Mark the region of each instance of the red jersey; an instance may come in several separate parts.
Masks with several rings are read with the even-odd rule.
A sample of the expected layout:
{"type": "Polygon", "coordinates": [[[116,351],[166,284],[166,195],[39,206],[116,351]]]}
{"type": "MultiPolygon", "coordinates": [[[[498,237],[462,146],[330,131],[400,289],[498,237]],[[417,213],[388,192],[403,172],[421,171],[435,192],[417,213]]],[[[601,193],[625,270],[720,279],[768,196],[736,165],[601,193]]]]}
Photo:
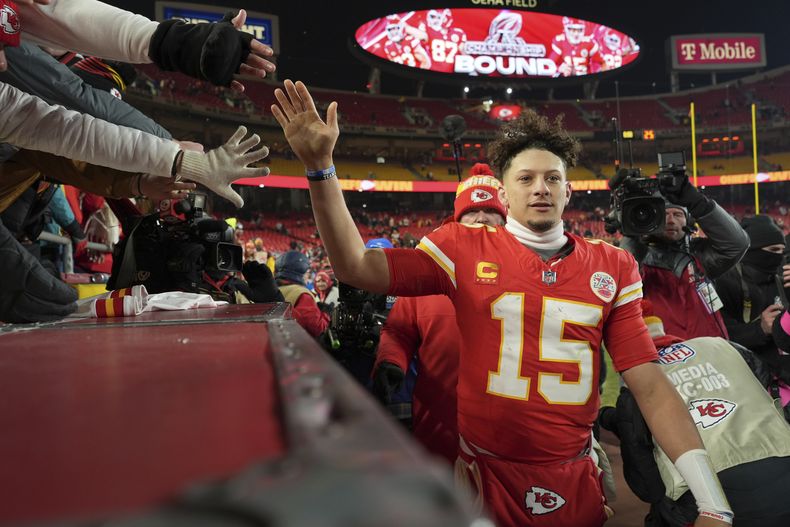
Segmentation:
{"type": "Polygon", "coordinates": [[[454,72],[455,57],[463,52],[463,44],[467,41],[467,37],[464,31],[458,28],[449,28],[438,31],[427,26],[421,26],[421,28],[427,35],[427,42],[426,46],[432,62],[432,70],[443,72],[454,72]]]}
{"type": "Polygon", "coordinates": [[[593,62],[601,60],[598,56],[599,51],[599,47],[597,43],[591,36],[587,35],[583,36],[578,44],[573,44],[568,41],[565,34],[563,33],[554,37],[551,45],[552,51],[549,57],[555,62],[558,68],[558,72],[560,76],[571,76],[586,75],[594,71],[593,62]]]}
{"type": "Polygon", "coordinates": [[[384,53],[389,60],[397,63],[413,67],[419,66],[426,68],[430,66],[426,52],[422,47],[419,41],[411,37],[406,37],[399,41],[388,40],[384,45],[384,53]]]}
{"type": "Polygon", "coordinates": [[[605,339],[616,369],[621,371],[658,358],[641,316],[641,280],[633,257],[622,249],[567,234],[574,248],[563,258],[555,257],[545,262],[502,227],[449,223],[423,238],[417,250],[386,250],[390,273],[390,295],[407,296],[442,293],[449,296],[455,306],[461,341],[458,387],[458,425],[460,434],[472,444],[502,458],[537,464],[562,462],[578,455],[588,444],[599,403],[598,386],[601,342],[605,339]]]}
{"type": "Polygon", "coordinates": [[[688,265],[679,278],[670,270],[643,264],[642,270],[644,283],[647,284],[645,297],[651,302],[655,313],[662,321],[666,333],[687,340],[699,337],[716,337],[729,338],[720,310],[712,312],[700,296],[698,288],[708,280],[697,273],[691,273],[688,265]]]}
{"type": "Polygon", "coordinates": [[[418,372],[412,397],[412,428],[415,438],[431,452],[455,463],[458,445],[456,389],[461,342],[456,321],[455,309],[448,297],[439,295],[421,297],[400,297],[394,305],[382,329],[374,370],[383,360],[397,365],[405,372],[415,356],[418,360],[418,372]]]}

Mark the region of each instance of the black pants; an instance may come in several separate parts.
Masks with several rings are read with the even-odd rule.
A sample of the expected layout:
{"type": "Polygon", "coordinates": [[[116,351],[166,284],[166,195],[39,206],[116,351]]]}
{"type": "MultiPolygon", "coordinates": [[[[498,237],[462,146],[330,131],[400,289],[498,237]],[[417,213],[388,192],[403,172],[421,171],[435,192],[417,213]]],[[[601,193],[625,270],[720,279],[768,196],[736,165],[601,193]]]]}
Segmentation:
{"type": "MultiPolygon", "coordinates": [[[[737,466],[718,473],[721,484],[735,516],[733,527],[790,527],[790,457],[778,458],[774,457],[737,466]]],[[[696,503],[689,490],[674,503],[667,499],[664,503],[653,505],[644,525],[652,527],[671,527],[683,525],[687,522],[693,522],[696,517],[696,503]]]]}

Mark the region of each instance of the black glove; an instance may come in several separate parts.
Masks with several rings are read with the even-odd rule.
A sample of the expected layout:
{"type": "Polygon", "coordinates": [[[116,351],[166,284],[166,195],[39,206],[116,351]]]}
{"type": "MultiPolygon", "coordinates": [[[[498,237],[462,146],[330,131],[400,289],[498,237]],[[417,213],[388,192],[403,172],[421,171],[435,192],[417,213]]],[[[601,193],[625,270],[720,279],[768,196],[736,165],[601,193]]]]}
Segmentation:
{"type": "Polygon", "coordinates": [[[188,24],[180,20],[173,19],[160,23],[151,40],[149,47],[149,56],[160,69],[167,71],[178,71],[199,79],[208,81],[215,85],[229,86],[235,73],[239,72],[240,66],[247,58],[251,49],[252,36],[233,27],[231,20],[234,15],[229,12],[220,22],[188,24]]]}
{"type": "Polygon", "coordinates": [[[699,191],[689,180],[688,175],[682,177],[678,177],[663,179],[659,179],[660,189],[662,194],[667,200],[673,204],[682,206],[687,208],[692,217],[697,218],[703,217],[712,211],[716,204],[699,191]],[[671,187],[663,182],[672,180],[678,180],[671,187]]]}
{"type": "Polygon", "coordinates": [[[78,297],[76,291],[46,271],[36,259],[22,246],[0,222],[0,279],[3,283],[0,287],[0,320],[6,322],[23,323],[53,321],[64,317],[76,311],[76,301],[78,297]]]}
{"type": "Polygon", "coordinates": [[[392,395],[399,390],[403,382],[405,376],[404,372],[400,367],[393,363],[384,361],[386,362],[381,362],[373,374],[373,385],[372,390],[375,397],[383,404],[387,405],[391,403],[392,395]]]}
{"type": "Polygon", "coordinates": [[[334,303],[326,304],[328,303],[321,302],[317,302],[317,305],[319,309],[322,313],[326,313],[331,315],[334,309],[334,303]]]}
{"type": "Polygon", "coordinates": [[[273,275],[269,267],[256,261],[249,261],[243,264],[242,271],[245,279],[249,285],[253,296],[247,298],[256,303],[284,302],[284,298],[276,283],[273,275]]]}

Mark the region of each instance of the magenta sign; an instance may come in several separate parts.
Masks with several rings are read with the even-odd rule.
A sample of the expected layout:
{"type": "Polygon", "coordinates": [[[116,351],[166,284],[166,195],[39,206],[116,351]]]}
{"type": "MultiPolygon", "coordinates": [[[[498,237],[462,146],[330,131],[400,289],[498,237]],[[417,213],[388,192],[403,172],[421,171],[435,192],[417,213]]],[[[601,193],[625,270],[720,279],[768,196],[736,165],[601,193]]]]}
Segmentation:
{"type": "Polygon", "coordinates": [[[452,75],[512,78],[552,78],[584,76],[614,70],[633,62],[639,54],[639,47],[633,38],[615,29],[593,22],[561,15],[500,9],[447,8],[403,12],[372,20],[359,27],[355,33],[356,44],[367,54],[404,67],[452,75]]]}
{"type": "Polygon", "coordinates": [[[707,35],[688,35],[674,36],[670,38],[670,46],[673,70],[727,70],[760,68],[766,65],[764,34],[709,34],[707,35]]]}

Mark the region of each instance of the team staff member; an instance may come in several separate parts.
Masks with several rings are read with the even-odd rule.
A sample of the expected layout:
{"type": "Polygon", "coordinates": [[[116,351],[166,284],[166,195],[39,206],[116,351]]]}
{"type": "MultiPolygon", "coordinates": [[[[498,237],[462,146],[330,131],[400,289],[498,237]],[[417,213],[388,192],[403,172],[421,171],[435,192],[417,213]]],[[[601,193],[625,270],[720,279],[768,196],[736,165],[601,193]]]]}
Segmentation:
{"type": "MultiPolygon", "coordinates": [[[[419,297],[401,297],[394,305],[383,327],[374,370],[374,392],[385,405],[390,404],[391,395],[398,391],[410,363],[416,358],[418,372],[412,395],[412,433],[429,451],[451,463],[456,462],[458,446],[456,387],[458,376],[458,356],[461,345],[455,310],[449,298],[443,294],[419,297]]],[[[479,224],[493,226],[503,226],[508,210],[502,199],[502,185],[496,178],[488,165],[476,164],[469,173],[473,174],[458,186],[454,207],[453,220],[466,225],[479,224]]],[[[481,269],[482,274],[492,274],[492,268],[481,269]]]]}
{"type": "MultiPolygon", "coordinates": [[[[772,381],[771,374],[753,353],[719,338],[701,337],[685,341],[672,335],[666,335],[659,317],[645,316],[659,354],[659,363],[685,401],[711,457],[712,462],[737,518],[737,527],[784,527],[790,524],[790,502],[785,496],[790,483],[790,427],[766,390],[772,381]]],[[[626,480],[639,498],[651,504],[651,511],[646,521],[648,527],[681,527],[695,520],[696,511],[687,486],[659,447],[654,447],[651,436],[627,389],[623,389],[615,407],[601,409],[601,425],[619,435],[626,480]]],[[[649,305],[645,310],[646,315],[651,311],[649,305]]]]}
{"type": "Polygon", "coordinates": [[[592,426],[598,411],[599,352],[604,337],[616,368],[623,374],[658,441],[688,482],[701,511],[696,526],[730,524],[732,513],[684,404],[655,361],[656,352],[640,314],[641,282],[635,260],[627,252],[603,243],[593,243],[563,231],[562,214],[572,191],[565,173],[574,165],[581,145],[560,127],[531,111],[506,126],[490,147],[492,166],[501,175],[510,212],[505,227],[449,223],[423,238],[417,250],[366,249],[345,204],[331,158],[338,133],[336,102],[330,103],[324,124],[305,85],[284,81],[285,91],[277,89],[272,110],[290,145],[306,167],[317,226],[339,280],[369,291],[404,296],[446,294],[455,305],[461,341],[458,388],[458,425],[469,470],[477,473],[478,489],[500,526],[600,526],[608,519],[596,467],[589,454],[592,426]],[[476,274],[480,265],[497,270],[496,276],[476,274]]]}

